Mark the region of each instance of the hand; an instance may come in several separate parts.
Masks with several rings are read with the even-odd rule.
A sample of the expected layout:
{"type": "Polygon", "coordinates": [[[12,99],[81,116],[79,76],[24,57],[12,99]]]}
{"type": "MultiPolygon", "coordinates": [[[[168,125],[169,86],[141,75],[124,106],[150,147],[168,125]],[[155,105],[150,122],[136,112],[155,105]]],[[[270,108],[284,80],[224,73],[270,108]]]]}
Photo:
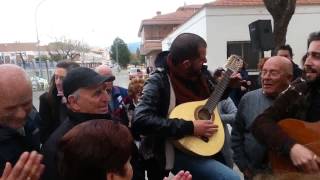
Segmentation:
{"type": "Polygon", "coordinates": [[[294,144],[290,151],[290,157],[294,165],[301,169],[305,172],[309,173],[313,173],[320,172],[320,158],[314,153],[308,149],[304,146],[300,144],[294,144]]]}
{"type": "Polygon", "coordinates": [[[238,88],[241,84],[241,78],[242,80],[240,73],[233,73],[230,77],[229,87],[234,88],[238,88]]]}
{"type": "Polygon", "coordinates": [[[243,172],[245,179],[252,179],[253,177],[253,175],[250,169],[248,168],[246,168],[243,172]]]}
{"type": "Polygon", "coordinates": [[[168,179],[173,180],[192,180],[192,176],[189,171],[181,171],[173,177],[171,178],[165,177],[164,180],[170,180],[168,179]]]}
{"type": "Polygon", "coordinates": [[[196,136],[203,137],[211,137],[218,129],[218,125],[213,124],[213,121],[211,120],[195,120],[194,122],[193,120],[194,130],[194,135],[196,136]]]}
{"type": "Polygon", "coordinates": [[[36,180],[40,179],[40,177],[44,169],[44,165],[42,164],[41,163],[43,156],[38,153],[34,151],[30,153],[26,152],[22,153],[22,154],[17,162],[13,168],[12,169],[12,165],[8,162],[6,163],[5,168],[1,177],[0,180],[36,180]]]}

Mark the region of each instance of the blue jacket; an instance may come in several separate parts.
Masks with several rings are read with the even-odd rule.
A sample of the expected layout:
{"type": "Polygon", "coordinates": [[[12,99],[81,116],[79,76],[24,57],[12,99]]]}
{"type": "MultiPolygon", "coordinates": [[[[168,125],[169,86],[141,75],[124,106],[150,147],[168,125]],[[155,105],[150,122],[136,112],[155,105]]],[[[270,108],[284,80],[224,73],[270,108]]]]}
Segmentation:
{"type": "Polygon", "coordinates": [[[118,109],[121,104],[123,99],[127,96],[128,96],[128,90],[124,88],[117,86],[113,86],[112,91],[112,101],[110,101],[109,106],[111,109],[111,111],[115,111],[113,110],[118,109]]]}

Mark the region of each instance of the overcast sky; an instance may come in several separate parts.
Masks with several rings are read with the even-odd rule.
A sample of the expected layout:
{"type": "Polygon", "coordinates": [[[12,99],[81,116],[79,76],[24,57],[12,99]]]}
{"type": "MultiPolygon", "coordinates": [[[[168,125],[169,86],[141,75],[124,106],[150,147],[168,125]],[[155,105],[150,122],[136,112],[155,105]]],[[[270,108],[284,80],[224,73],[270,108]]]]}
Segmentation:
{"type": "Polygon", "coordinates": [[[142,20],[151,18],[156,15],[156,11],[161,11],[163,14],[173,12],[179,7],[184,5],[209,3],[215,0],[0,0],[0,43],[7,43],[19,41],[22,42],[36,42],[36,25],[35,20],[36,8],[39,3],[43,1],[39,7],[37,12],[38,28],[39,37],[41,44],[47,43],[63,36],[69,39],[80,40],[85,42],[92,46],[106,47],[111,45],[113,41],[116,37],[120,37],[127,43],[141,41],[138,37],[138,30],[142,20]]]}

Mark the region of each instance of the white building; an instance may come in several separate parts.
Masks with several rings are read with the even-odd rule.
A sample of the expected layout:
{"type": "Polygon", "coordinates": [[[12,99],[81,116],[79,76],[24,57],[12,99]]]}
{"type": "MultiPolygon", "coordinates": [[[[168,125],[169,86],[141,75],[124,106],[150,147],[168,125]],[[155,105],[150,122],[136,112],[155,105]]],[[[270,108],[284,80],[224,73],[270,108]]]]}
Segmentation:
{"type": "MultiPolygon", "coordinates": [[[[248,25],[253,22],[260,19],[273,19],[265,7],[262,0],[217,0],[217,1],[210,3],[204,5],[199,11],[162,41],[162,50],[168,50],[173,39],[178,35],[184,32],[189,32],[197,34],[204,38],[207,42],[207,56],[209,69],[214,70],[215,68],[224,66],[227,56],[232,52],[238,52],[237,54],[242,55],[248,63],[250,69],[254,70],[259,59],[258,52],[252,52],[251,47],[249,30],[248,25]]],[[[286,44],[290,44],[293,49],[294,55],[294,61],[301,66],[300,60],[306,51],[307,47],[307,38],[310,32],[316,31],[320,31],[320,0],[297,0],[296,9],[288,27],[287,38],[286,44]]],[[[266,56],[271,55],[266,52],[266,56]]]]}

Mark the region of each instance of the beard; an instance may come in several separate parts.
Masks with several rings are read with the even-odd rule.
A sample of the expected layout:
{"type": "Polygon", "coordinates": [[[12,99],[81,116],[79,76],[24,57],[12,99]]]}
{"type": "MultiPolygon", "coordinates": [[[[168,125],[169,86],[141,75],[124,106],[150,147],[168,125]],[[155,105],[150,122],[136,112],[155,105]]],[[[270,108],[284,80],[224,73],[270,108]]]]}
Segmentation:
{"type": "Polygon", "coordinates": [[[306,78],[307,81],[315,81],[320,78],[320,72],[318,72],[318,70],[308,66],[304,68],[304,71],[306,78]]]}

